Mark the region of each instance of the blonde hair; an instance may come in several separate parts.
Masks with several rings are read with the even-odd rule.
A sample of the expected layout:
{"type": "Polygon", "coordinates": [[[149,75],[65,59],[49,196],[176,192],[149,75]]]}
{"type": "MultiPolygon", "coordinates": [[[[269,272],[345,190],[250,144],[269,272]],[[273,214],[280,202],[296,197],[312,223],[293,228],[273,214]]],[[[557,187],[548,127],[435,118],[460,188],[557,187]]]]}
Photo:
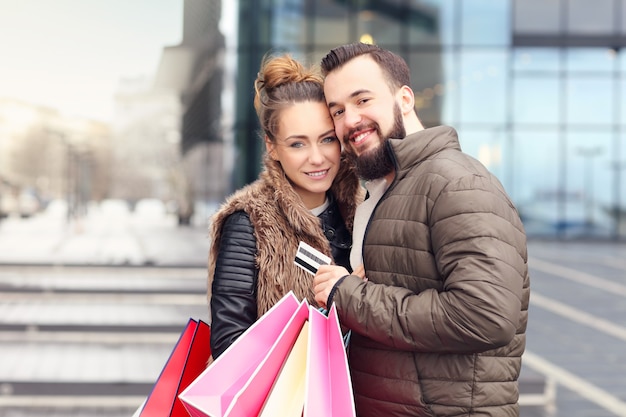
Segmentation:
{"type": "Polygon", "coordinates": [[[255,93],[254,104],[262,131],[271,142],[275,142],[279,123],[280,114],[282,110],[296,103],[308,101],[325,103],[323,91],[323,79],[319,70],[313,67],[308,68],[288,54],[277,56],[265,56],[254,84],[255,93]]]}

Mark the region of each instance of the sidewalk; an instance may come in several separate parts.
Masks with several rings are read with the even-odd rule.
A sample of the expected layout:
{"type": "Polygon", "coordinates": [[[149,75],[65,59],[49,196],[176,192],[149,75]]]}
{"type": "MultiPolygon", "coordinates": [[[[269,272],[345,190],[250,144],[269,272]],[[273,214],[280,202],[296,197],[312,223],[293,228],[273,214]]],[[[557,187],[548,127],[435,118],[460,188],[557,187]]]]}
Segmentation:
{"type": "MultiPolygon", "coordinates": [[[[0,222],[0,265],[48,265],[52,268],[7,267],[0,275],[0,285],[3,289],[0,313],[0,383],[11,395],[0,396],[0,417],[42,416],[54,407],[67,416],[85,417],[96,408],[99,417],[129,417],[150,390],[180,333],[183,324],[190,317],[205,319],[208,313],[206,295],[206,260],[209,247],[208,226],[178,227],[175,218],[167,216],[139,216],[135,213],[112,213],[95,210],[81,220],[68,223],[64,215],[45,213],[29,219],[10,218],[0,222]],[[56,268],[55,265],[116,266],[121,268],[56,268]],[[132,268],[136,266],[152,266],[156,268],[132,268]]],[[[553,382],[525,366],[520,383],[520,403],[525,417],[543,417],[556,400],[553,382]]]]}
{"type": "Polygon", "coordinates": [[[209,247],[208,226],[200,223],[190,226],[178,226],[175,217],[171,215],[140,215],[129,212],[105,212],[94,208],[85,217],[68,222],[63,213],[41,213],[29,219],[9,218],[0,221],[0,264],[83,265],[123,266],[180,266],[205,267],[209,247]]]}
{"type": "Polygon", "coordinates": [[[43,416],[90,417],[130,417],[151,390],[189,318],[208,320],[208,309],[206,295],[206,268],[150,268],[118,267],[110,268],[0,265],[0,404],[0,417],[34,417],[43,416]]]}

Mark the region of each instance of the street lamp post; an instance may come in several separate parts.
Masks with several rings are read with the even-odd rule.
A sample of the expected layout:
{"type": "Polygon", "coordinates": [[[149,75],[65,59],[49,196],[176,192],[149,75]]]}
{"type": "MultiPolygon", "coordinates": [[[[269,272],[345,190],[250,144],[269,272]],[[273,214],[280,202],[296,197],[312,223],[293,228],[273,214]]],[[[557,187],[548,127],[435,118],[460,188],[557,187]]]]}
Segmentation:
{"type": "Polygon", "coordinates": [[[587,232],[590,232],[593,227],[594,222],[593,207],[594,203],[593,192],[593,169],[592,162],[593,158],[600,155],[603,151],[602,147],[598,146],[593,147],[579,147],[576,152],[584,158],[584,170],[583,174],[584,178],[585,213],[586,220],[585,220],[587,232]]]}
{"type": "Polygon", "coordinates": [[[622,185],[621,177],[622,179],[621,171],[626,169],[626,161],[615,160],[611,165],[611,169],[613,170],[614,182],[613,197],[614,201],[611,212],[612,212],[615,224],[613,236],[616,240],[620,238],[622,229],[622,222],[624,215],[624,210],[621,203],[622,197],[621,189],[622,185]]]}

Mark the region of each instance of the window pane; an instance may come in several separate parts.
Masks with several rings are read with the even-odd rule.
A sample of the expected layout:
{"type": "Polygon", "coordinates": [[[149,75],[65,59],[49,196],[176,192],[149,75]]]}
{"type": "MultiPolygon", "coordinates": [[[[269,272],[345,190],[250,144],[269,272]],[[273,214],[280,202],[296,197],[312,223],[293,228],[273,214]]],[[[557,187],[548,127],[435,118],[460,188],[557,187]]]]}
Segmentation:
{"type": "Polygon", "coordinates": [[[569,33],[582,34],[604,34],[606,35],[615,33],[615,20],[612,16],[614,7],[614,0],[569,0],[568,5],[568,22],[567,27],[569,33]]]}
{"type": "Polygon", "coordinates": [[[566,59],[566,69],[569,71],[595,71],[610,72],[614,70],[615,54],[608,49],[600,48],[571,48],[567,50],[566,59]]]}
{"type": "Polygon", "coordinates": [[[386,10],[379,7],[365,7],[356,13],[357,35],[360,38],[365,35],[371,36],[373,43],[377,44],[383,47],[390,45],[397,45],[400,40],[401,30],[403,26],[402,21],[397,18],[401,17],[391,13],[386,13],[386,10]]]}
{"type": "Polygon", "coordinates": [[[427,44],[432,45],[445,44],[449,45],[454,42],[457,29],[454,18],[454,14],[457,4],[455,2],[431,0],[431,1],[412,2],[410,11],[408,28],[409,37],[409,41],[412,45],[427,44]]]}
{"type": "Polygon", "coordinates": [[[555,125],[559,123],[559,80],[555,77],[525,77],[521,76],[513,79],[513,122],[519,124],[529,123],[538,124],[551,124],[555,125]]]}
{"type": "Polygon", "coordinates": [[[462,44],[485,45],[504,45],[508,44],[511,30],[509,25],[510,19],[509,2],[498,0],[466,0],[458,3],[462,5],[461,14],[462,25],[461,40],[462,44]]]}
{"type": "Polygon", "coordinates": [[[506,112],[506,75],[504,70],[506,63],[506,52],[464,52],[461,57],[460,87],[461,91],[461,122],[478,123],[482,122],[493,123],[500,123],[505,120],[506,112]]]}
{"type": "Polygon", "coordinates": [[[514,0],[514,33],[532,34],[534,33],[551,34],[559,33],[561,26],[559,13],[560,11],[560,0],[514,0]]]}
{"type": "Polygon", "coordinates": [[[595,77],[591,78],[572,77],[567,80],[567,123],[576,124],[612,124],[614,115],[613,112],[613,87],[615,85],[611,79],[595,77]]]}
{"type": "Polygon", "coordinates": [[[559,143],[557,130],[540,132],[532,131],[517,131],[514,135],[514,151],[516,164],[513,182],[513,198],[522,218],[528,236],[556,235],[559,230],[559,215],[558,207],[559,197],[562,193],[559,183],[559,143]]]}
{"type": "MultiPolygon", "coordinates": [[[[307,7],[314,9],[314,16],[313,23],[314,27],[313,34],[315,45],[323,45],[329,49],[335,46],[352,42],[355,39],[350,39],[349,32],[350,25],[349,22],[349,14],[346,6],[342,5],[335,1],[329,0],[320,0],[314,1],[308,0],[313,4],[307,7]]],[[[327,49],[324,54],[329,51],[327,49]]]]}
{"type": "Polygon", "coordinates": [[[273,11],[273,17],[272,44],[287,49],[292,49],[305,44],[305,39],[307,32],[307,21],[304,16],[303,3],[298,0],[275,0],[273,11]]]}
{"type": "Polygon", "coordinates": [[[443,67],[443,76],[442,81],[443,85],[442,108],[442,123],[449,124],[455,126],[460,123],[460,116],[459,112],[460,106],[460,91],[459,84],[461,68],[458,64],[459,60],[459,55],[452,49],[444,52],[443,67]]]}
{"type": "Polygon", "coordinates": [[[415,96],[415,102],[416,109],[421,120],[426,126],[432,126],[441,124],[441,108],[445,91],[442,79],[443,55],[437,52],[432,53],[412,53],[408,62],[411,72],[411,81],[415,96]]]}
{"type": "MultiPolygon", "coordinates": [[[[617,64],[621,71],[621,82],[619,86],[621,88],[617,91],[618,97],[626,97],[626,51],[624,47],[618,52],[617,59],[619,60],[618,64],[617,64]]],[[[621,112],[620,122],[622,126],[622,129],[626,128],[626,100],[620,99],[620,114],[621,112]]],[[[624,148],[626,148],[626,142],[624,142],[624,148]]]]}
{"type": "Polygon", "coordinates": [[[513,71],[542,71],[555,72],[559,70],[559,52],[557,49],[549,48],[517,48],[513,50],[513,71]]]}
{"type": "Polygon", "coordinates": [[[510,171],[506,157],[507,153],[507,136],[503,129],[503,125],[495,125],[491,128],[485,129],[459,129],[459,139],[462,150],[477,159],[491,171],[503,184],[508,189],[507,182],[506,173],[510,171]]]}
{"type": "MultiPolygon", "coordinates": [[[[622,129],[626,129],[626,103],[624,100],[620,100],[620,112],[621,114],[619,123],[622,125],[622,129]]],[[[623,72],[621,80],[621,85],[619,91],[615,93],[618,94],[618,97],[622,97],[626,96],[626,76],[623,72]]],[[[626,142],[624,142],[624,148],[626,148],[626,142]]]]}

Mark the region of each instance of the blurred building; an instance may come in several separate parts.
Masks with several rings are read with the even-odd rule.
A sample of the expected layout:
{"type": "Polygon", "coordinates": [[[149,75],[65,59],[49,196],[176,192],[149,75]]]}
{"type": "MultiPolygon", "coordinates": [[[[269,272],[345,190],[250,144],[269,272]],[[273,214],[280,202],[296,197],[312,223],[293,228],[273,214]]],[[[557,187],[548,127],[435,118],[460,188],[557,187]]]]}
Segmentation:
{"type": "Polygon", "coordinates": [[[401,54],[411,67],[418,114],[427,127],[445,123],[458,129],[463,149],[483,161],[502,181],[521,213],[530,236],[626,238],[626,67],[626,0],[379,0],[242,0],[230,2],[185,0],[185,38],[181,45],[165,49],[160,73],[168,83],[177,83],[183,104],[182,151],[188,159],[196,149],[202,149],[194,177],[207,181],[199,187],[204,199],[217,200],[257,177],[263,149],[253,106],[253,81],[264,53],[286,51],[308,63],[317,63],[335,45],[357,41],[372,42],[401,54]]]}
{"type": "Polygon", "coordinates": [[[52,200],[62,199],[68,202],[69,214],[78,215],[85,210],[88,202],[94,200],[99,201],[108,194],[111,176],[111,150],[109,126],[103,123],[83,118],[66,116],[51,108],[31,104],[12,99],[0,99],[0,217],[11,215],[19,215],[26,217],[34,214],[52,200]]]}
{"type": "Polygon", "coordinates": [[[178,95],[172,91],[153,89],[153,81],[150,77],[125,78],[120,81],[115,98],[115,116],[112,123],[113,136],[112,141],[111,184],[108,197],[125,200],[132,204],[142,198],[155,198],[165,201],[175,200],[177,191],[180,187],[176,178],[181,168],[180,141],[180,101],[178,95]]]}
{"type": "Polygon", "coordinates": [[[180,104],[180,151],[182,155],[181,169],[177,178],[178,188],[177,200],[182,223],[189,221],[192,214],[198,222],[204,222],[217,202],[225,195],[230,185],[224,162],[224,138],[221,125],[222,121],[223,66],[224,38],[218,27],[221,14],[221,2],[217,0],[184,0],[183,23],[183,37],[180,44],[164,48],[158,70],[154,86],[155,91],[168,91],[176,93],[180,104]]]}

